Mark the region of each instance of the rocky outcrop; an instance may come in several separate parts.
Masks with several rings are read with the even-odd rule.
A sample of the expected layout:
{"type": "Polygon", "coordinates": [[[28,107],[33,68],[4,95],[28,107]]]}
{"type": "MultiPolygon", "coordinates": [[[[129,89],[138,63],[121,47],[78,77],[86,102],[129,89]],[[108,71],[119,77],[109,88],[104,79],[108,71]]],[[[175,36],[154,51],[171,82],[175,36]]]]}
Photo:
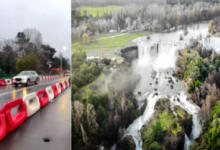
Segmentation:
{"type": "Polygon", "coordinates": [[[179,117],[181,121],[180,123],[182,124],[180,125],[184,127],[184,131],[187,135],[189,137],[192,130],[192,123],[193,125],[192,119],[192,115],[189,114],[184,110],[180,107],[179,106],[175,106],[174,109],[177,114],[178,118],[179,117]]]}
{"type": "Polygon", "coordinates": [[[177,106],[175,108],[177,111],[178,116],[176,117],[173,112],[170,108],[170,100],[168,99],[160,99],[155,105],[155,110],[154,114],[152,118],[148,123],[148,124],[143,127],[142,137],[143,141],[143,149],[148,149],[150,145],[154,142],[158,142],[160,146],[167,150],[182,150],[184,149],[185,137],[185,132],[190,135],[192,128],[192,116],[189,114],[184,110],[177,106]],[[157,122],[159,121],[163,130],[163,137],[160,141],[156,141],[153,136],[155,123],[157,122]]]}
{"type": "Polygon", "coordinates": [[[125,137],[117,143],[116,150],[135,150],[135,146],[136,148],[133,138],[131,136],[127,136],[125,137]]]}
{"type": "Polygon", "coordinates": [[[73,104],[73,116],[72,114],[74,127],[76,133],[79,133],[81,129],[80,128],[80,124],[82,116],[84,112],[84,108],[85,109],[83,104],[78,101],[74,101],[73,104]]]}

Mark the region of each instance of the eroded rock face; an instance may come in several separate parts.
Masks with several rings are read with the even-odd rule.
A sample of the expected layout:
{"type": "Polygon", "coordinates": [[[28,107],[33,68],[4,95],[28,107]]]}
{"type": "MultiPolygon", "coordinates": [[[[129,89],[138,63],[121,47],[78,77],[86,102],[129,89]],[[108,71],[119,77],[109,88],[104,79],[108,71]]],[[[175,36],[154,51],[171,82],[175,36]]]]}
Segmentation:
{"type": "Polygon", "coordinates": [[[189,114],[184,110],[180,107],[179,106],[175,106],[174,109],[177,114],[177,115],[182,121],[181,125],[184,127],[184,132],[188,135],[186,136],[190,137],[190,134],[192,130],[192,123],[193,125],[192,119],[192,115],[189,114]]]}
{"type": "Polygon", "coordinates": [[[78,101],[74,101],[73,116],[72,114],[74,127],[76,133],[79,133],[81,131],[80,127],[80,123],[82,116],[84,112],[84,108],[85,109],[83,104],[78,101]]]}
{"type": "Polygon", "coordinates": [[[97,122],[96,121],[96,113],[93,105],[92,104],[88,104],[87,107],[87,124],[89,129],[91,133],[96,133],[96,131],[97,131],[99,126],[97,122]]]}
{"type": "Polygon", "coordinates": [[[136,148],[133,138],[131,136],[127,136],[125,137],[117,143],[117,145],[116,150],[135,150],[135,146],[136,148]]]}
{"type": "Polygon", "coordinates": [[[170,130],[167,130],[163,132],[164,136],[163,144],[167,150],[183,150],[185,141],[184,131],[182,129],[182,131],[177,133],[176,135],[171,132],[170,130]]]}

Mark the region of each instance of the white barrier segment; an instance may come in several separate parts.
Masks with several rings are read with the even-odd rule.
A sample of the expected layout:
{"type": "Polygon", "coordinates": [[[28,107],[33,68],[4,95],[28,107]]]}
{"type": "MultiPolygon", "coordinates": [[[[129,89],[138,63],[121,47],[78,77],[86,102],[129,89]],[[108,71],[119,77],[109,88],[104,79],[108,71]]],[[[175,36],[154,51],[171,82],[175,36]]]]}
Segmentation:
{"type": "Polygon", "coordinates": [[[12,83],[11,79],[5,79],[7,85],[12,84],[12,83]]]}
{"type": "Polygon", "coordinates": [[[56,86],[58,90],[58,94],[62,93],[61,92],[61,88],[59,84],[60,83],[56,83],[56,86]]]}
{"type": "Polygon", "coordinates": [[[66,86],[64,80],[63,82],[62,80],[63,88],[66,89],[66,86]]]}
{"type": "Polygon", "coordinates": [[[49,98],[49,102],[53,100],[54,98],[54,94],[52,89],[50,85],[49,87],[48,87],[45,89],[48,94],[49,98]]]}
{"type": "Polygon", "coordinates": [[[37,97],[36,92],[33,93],[29,94],[28,94],[23,97],[23,101],[25,102],[27,109],[27,117],[29,117],[37,112],[40,108],[40,102],[38,96],[37,97]]]}

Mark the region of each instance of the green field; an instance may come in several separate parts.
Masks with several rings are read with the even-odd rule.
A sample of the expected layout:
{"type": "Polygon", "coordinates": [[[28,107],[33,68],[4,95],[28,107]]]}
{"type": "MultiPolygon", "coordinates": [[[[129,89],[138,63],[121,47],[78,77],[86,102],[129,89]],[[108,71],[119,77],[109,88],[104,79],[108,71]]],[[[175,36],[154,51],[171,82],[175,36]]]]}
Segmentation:
{"type": "MultiPolygon", "coordinates": [[[[107,49],[113,49],[118,48],[116,47],[123,48],[125,46],[127,46],[127,43],[132,40],[139,37],[146,36],[149,32],[146,31],[146,32],[131,33],[122,35],[120,36],[115,37],[106,39],[98,39],[96,43],[86,44],[82,44],[82,43],[75,45],[72,46],[72,52],[79,51],[84,51],[88,52],[89,50],[100,49],[100,48],[107,49]]],[[[104,34],[106,35],[100,38],[109,37],[109,35],[115,36],[115,34],[113,35],[109,33],[110,34],[104,34]]]]}
{"type": "Polygon", "coordinates": [[[81,11],[82,15],[83,13],[83,11],[86,10],[87,12],[87,14],[92,14],[94,18],[95,16],[96,18],[97,12],[98,10],[99,12],[99,17],[103,16],[103,12],[108,12],[109,14],[111,10],[111,14],[113,11],[117,11],[124,8],[122,6],[118,6],[108,5],[110,6],[102,7],[80,7],[76,8],[76,10],[81,11]]]}

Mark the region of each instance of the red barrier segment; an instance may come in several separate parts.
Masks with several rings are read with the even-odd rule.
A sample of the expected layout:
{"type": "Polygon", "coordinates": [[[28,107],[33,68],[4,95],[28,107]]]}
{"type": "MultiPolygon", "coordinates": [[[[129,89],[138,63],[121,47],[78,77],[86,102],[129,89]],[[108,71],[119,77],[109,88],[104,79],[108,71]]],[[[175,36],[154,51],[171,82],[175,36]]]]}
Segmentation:
{"type": "Polygon", "coordinates": [[[5,117],[5,114],[0,114],[0,141],[5,137],[7,133],[7,129],[5,117]]]}
{"type": "Polygon", "coordinates": [[[64,81],[64,82],[66,86],[67,89],[68,85],[67,81],[64,81]]]}
{"type": "Polygon", "coordinates": [[[53,91],[54,95],[54,98],[58,96],[58,90],[56,85],[52,85],[51,87],[53,91]]]}
{"type": "Polygon", "coordinates": [[[0,86],[6,86],[7,84],[5,80],[6,79],[0,79],[0,86]]]}
{"type": "Polygon", "coordinates": [[[42,107],[48,104],[49,100],[49,97],[45,89],[44,89],[42,90],[41,90],[36,93],[39,99],[40,103],[40,107],[42,107]]]}
{"type": "Polygon", "coordinates": [[[59,83],[59,84],[61,88],[61,92],[63,92],[64,88],[62,82],[59,83]]]}
{"type": "Polygon", "coordinates": [[[7,129],[7,132],[11,132],[12,131],[23,123],[27,118],[27,112],[26,105],[20,97],[19,99],[18,99],[11,101],[8,102],[3,105],[0,111],[0,114],[4,114],[3,113],[5,114],[7,129]],[[11,109],[16,106],[20,106],[19,107],[15,115],[12,116],[11,113],[11,109]]]}

